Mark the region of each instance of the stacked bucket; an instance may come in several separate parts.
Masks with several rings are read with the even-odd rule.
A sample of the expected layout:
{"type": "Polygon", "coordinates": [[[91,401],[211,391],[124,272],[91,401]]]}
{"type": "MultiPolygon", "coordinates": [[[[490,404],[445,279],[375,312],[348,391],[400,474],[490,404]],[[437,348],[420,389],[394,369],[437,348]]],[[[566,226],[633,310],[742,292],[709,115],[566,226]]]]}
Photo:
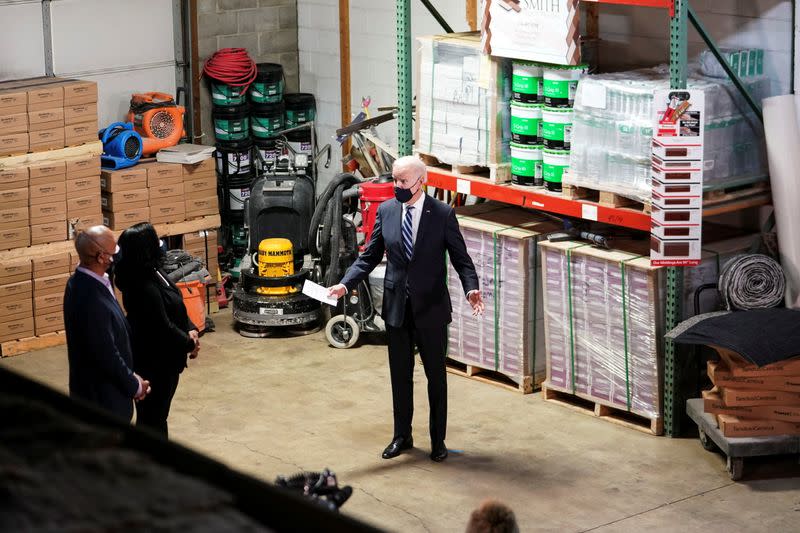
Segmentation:
{"type": "Polygon", "coordinates": [[[548,191],[560,192],[563,173],[568,167],[572,125],[572,109],[578,81],[587,66],[558,66],[515,60],[513,64],[512,80],[511,125],[511,160],[512,182],[524,186],[544,186],[548,191]]]}

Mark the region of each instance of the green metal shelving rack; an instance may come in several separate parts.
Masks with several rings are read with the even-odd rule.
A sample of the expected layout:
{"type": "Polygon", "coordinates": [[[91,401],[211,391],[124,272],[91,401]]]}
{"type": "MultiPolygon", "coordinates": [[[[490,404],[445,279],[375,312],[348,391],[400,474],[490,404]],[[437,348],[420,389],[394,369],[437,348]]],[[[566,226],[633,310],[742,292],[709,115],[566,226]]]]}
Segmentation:
{"type": "MultiPolygon", "coordinates": [[[[761,111],[738,78],[722,59],[717,47],[689,5],[689,0],[582,0],[588,2],[622,4],[636,6],[666,8],[670,14],[670,84],[672,89],[685,89],[687,85],[688,61],[688,26],[691,22],[711,51],[715,54],[733,82],[743,95],[758,117],[761,118],[761,111]]],[[[410,13],[411,0],[396,0],[397,18],[397,51],[398,135],[398,148],[400,156],[412,154],[412,109],[411,36],[410,13]]],[[[665,339],[663,402],[665,435],[680,436],[681,424],[685,402],[680,386],[682,374],[674,343],[665,339]]],[[[666,298],[664,314],[665,331],[670,331],[679,321],[681,316],[681,290],[683,283],[683,268],[669,266],[666,270],[666,298]]]]}

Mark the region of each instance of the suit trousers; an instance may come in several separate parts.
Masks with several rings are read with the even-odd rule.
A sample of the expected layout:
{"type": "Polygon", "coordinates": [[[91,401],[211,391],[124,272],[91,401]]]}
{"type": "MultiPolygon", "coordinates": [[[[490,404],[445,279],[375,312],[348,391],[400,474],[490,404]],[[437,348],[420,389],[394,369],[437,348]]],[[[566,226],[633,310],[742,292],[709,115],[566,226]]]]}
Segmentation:
{"type": "Polygon", "coordinates": [[[429,427],[432,446],[443,445],[446,435],[447,413],[447,390],[445,356],[447,337],[447,326],[431,327],[415,324],[411,305],[407,301],[404,322],[402,327],[387,326],[389,362],[392,388],[394,417],[394,437],[410,437],[412,433],[413,403],[414,344],[418,345],[427,381],[429,407],[429,427]]]}
{"type": "Polygon", "coordinates": [[[153,373],[147,376],[143,375],[143,379],[149,380],[152,392],[143,399],[137,403],[137,426],[143,426],[168,438],[168,426],[167,422],[172,400],[176,391],[179,380],[179,373],[166,371],[153,373]]]}

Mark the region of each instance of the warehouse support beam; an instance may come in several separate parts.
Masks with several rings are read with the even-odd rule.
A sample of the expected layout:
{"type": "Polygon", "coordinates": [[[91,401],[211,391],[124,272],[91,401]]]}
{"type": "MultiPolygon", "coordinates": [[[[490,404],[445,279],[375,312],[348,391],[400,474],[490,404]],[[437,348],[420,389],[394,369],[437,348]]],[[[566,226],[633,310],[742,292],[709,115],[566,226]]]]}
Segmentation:
{"type": "Polygon", "coordinates": [[[402,156],[411,154],[413,138],[412,129],[412,114],[413,94],[412,90],[411,31],[411,17],[410,0],[396,0],[396,35],[397,69],[398,127],[398,154],[402,156]]]}

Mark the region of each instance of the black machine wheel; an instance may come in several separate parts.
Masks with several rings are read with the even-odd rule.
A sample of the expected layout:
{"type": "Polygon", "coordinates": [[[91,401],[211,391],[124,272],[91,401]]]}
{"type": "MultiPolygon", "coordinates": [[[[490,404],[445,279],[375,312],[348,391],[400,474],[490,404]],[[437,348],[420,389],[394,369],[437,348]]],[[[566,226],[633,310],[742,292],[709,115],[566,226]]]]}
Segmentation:
{"type": "Polygon", "coordinates": [[[743,474],[744,459],[741,457],[735,457],[727,456],[727,470],[730,476],[731,480],[736,481],[740,480],[742,478],[743,474]]]}
{"type": "Polygon", "coordinates": [[[356,342],[360,334],[360,328],[357,322],[351,316],[337,315],[332,318],[327,322],[325,331],[327,339],[332,346],[339,349],[346,349],[352,347],[356,342]]]}
{"type": "Polygon", "coordinates": [[[699,428],[699,438],[701,445],[705,450],[710,451],[715,451],[717,447],[715,443],[710,439],[704,430],[699,428]]]}

